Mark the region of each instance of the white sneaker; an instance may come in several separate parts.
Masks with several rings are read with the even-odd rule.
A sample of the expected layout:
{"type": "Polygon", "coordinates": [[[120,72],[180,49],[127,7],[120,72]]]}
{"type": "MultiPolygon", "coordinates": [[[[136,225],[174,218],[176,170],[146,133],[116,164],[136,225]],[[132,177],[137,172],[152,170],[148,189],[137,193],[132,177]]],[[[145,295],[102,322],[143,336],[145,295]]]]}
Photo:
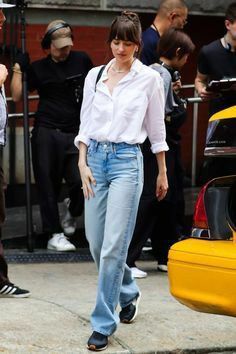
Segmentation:
{"type": "Polygon", "coordinates": [[[70,201],[70,200],[71,199],[68,198],[64,199],[64,203],[63,201],[66,211],[66,212],[64,216],[61,221],[61,225],[63,229],[65,235],[67,236],[71,236],[75,233],[76,229],[76,224],[77,226],[76,219],[70,213],[69,209],[68,209],[70,201]]]}
{"type": "Polygon", "coordinates": [[[54,233],[53,235],[52,233],[52,238],[49,240],[47,245],[47,249],[51,250],[64,251],[75,251],[76,249],[76,247],[70,242],[68,240],[63,233],[54,233]]]}
{"type": "Polygon", "coordinates": [[[168,268],[167,265],[163,264],[158,264],[157,269],[158,270],[162,272],[168,272],[168,268]]]}
{"type": "Polygon", "coordinates": [[[130,270],[131,268],[132,276],[135,278],[143,278],[147,277],[147,273],[141,270],[136,267],[131,267],[130,270]]]}

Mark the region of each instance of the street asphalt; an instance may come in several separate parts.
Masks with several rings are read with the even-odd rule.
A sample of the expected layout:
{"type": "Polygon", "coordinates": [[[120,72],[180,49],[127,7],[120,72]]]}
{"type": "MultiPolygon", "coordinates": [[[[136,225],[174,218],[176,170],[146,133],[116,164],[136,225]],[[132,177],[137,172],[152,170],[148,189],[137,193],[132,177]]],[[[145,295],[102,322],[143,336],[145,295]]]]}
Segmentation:
{"type": "MultiPolygon", "coordinates": [[[[89,317],[94,305],[96,290],[97,274],[94,262],[64,263],[14,264],[9,264],[10,279],[18,285],[30,290],[32,294],[30,298],[23,299],[7,298],[0,298],[0,353],[43,353],[58,354],[91,353],[86,348],[86,342],[91,333],[89,317]]],[[[147,278],[138,280],[142,295],[138,316],[133,324],[120,324],[115,334],[109,338],[109,345],[105,353],[114,354],[134,353],[138,354],[165,353],[236,353],[236,318],[206,314],[195,312],[178,303],[169,293],[167,274],[158,272],[154,261],[138,261],[138,266],[149,273],[147,278]]]]}

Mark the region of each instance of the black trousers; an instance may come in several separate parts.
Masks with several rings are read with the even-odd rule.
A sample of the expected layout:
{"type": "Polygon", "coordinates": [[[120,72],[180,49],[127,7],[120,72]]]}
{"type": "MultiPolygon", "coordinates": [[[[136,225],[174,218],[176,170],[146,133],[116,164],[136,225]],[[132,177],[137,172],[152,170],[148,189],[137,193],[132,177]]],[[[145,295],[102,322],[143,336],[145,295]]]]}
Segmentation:
{"type": "MultiPolygon", "coordinates": [[[[3,173],[1,157],[0,155],[0,288],[6,281],[10,281],[8,279],[8,267],[5,259],[3,253],[3,247],[1,241],[1,226],[3,225],[5,218],[5,192],[4,194],[5,186],[4,173],[3,173]]],[[[1,156],[1,151],[0,154],[1,156]]]]}
{"type": "Polygon", "coordinates": [[[139,257],[147,238],[151,238],[153,251],[155,257],[160,264],[166,264],[167,262],[169,248],[178,240],[184,221],[184,204],[183,181],[184,175],[181,160],[180,144],[169,144],[169,150],[166,154],[166,160],[169,189],[166,198],[158,203],[155,193],[157,170],[156,158],[150,151],[150,146],[146,142],[143,149],[144,159],[144,186],[140,201],[136,224],[133,236],[130,245],[127,258],[127,264],[131,267],[135,265],[135,262],[139,257]]]}
{"type": "Polygon", "coordinates": [[[67,133],[54,129],[50,129],[43,127],[35,127],[32,132],[31,144],[32,148],[32,158],[34,174],[39,196],[39,202],[43,228],[43,232],[49,234],[61,232],[60,220],[58,206],[58,199],[60,192],[63,178],[67,184],[71,202],[69,207],[70,211],[73,216],[78,216],[82,214],[84,202],[83,195],[81,188],[82,185],[78,167],[78,151],[74,144],[75,134],[67,133]]]}

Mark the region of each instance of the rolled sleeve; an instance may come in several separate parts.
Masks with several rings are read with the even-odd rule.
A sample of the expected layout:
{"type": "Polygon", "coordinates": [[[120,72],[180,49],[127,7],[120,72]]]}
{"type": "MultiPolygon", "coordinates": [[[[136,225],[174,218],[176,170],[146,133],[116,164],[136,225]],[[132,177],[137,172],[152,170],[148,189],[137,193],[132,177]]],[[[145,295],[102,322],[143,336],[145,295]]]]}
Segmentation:
{"type": "Polygon", "coordinates": [[[164,119],[165,113],[165,98],[163,81],[160,76],[156,71],[153,85],[152,90],[152,94],[150,98],[148,110],[146,116],[146,128],[149,139],[151,143],[151,151],[154,153],[158,153],[162,151],[167,151],[169,150],[168,146],[166,142],[166,131],[164,119]]]}
{"type": "Polygon", "coordinates": [[[79,143],[82,142],[86,145],[89,146],[90,139],[88,137],[80,135],[79,133],[75,138],[74,140],[74,144],[79,150],[79,143]]]}
{"type": "Polygon", "coordinates": [[[162,142],[164,143],[156,143],[151,145],[151,150],[154,154],[164,151],[168,151],[169,149],[169,148],[166,142],[162,142]]]}

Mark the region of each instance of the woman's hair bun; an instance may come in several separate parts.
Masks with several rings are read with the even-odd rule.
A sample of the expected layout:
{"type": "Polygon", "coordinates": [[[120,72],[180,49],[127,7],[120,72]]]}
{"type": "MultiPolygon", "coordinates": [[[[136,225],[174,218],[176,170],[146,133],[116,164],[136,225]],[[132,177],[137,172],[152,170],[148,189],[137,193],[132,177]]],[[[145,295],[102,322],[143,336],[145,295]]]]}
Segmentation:
{"type": "Polygon", "coordinates": [[[122,12],[121,15],[123,17],[125,17],[130,20],[134,22],[139,21],[139,18],[137,14],[131,11],[126,10],[122,12]]]}

